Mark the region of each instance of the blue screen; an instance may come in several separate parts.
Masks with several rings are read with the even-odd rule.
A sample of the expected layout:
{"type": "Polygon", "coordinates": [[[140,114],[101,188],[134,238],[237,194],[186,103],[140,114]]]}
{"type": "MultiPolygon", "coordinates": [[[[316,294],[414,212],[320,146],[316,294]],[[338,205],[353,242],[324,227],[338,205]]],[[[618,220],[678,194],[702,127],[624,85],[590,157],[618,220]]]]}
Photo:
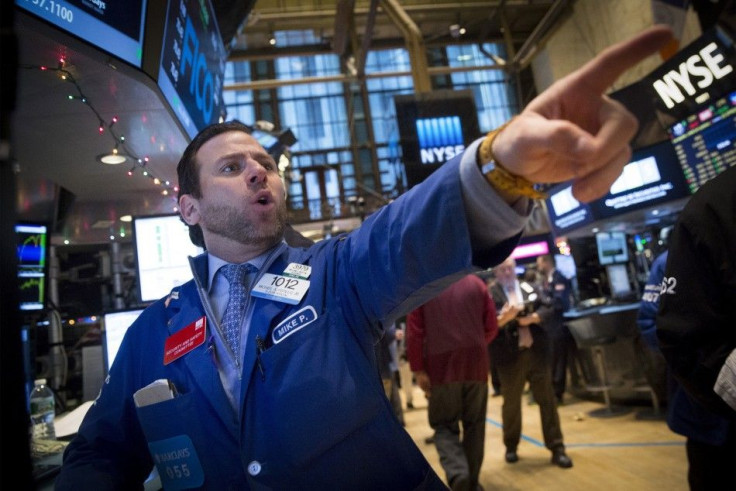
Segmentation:
{"type": "Polygon", "coordinates": [[[48,238],[48,229],[46,225],[25,223],[26,224],[16,224],[15,228],[17,244],[17,278],[20,297],[20,309],[26,311],[35,311],[44,309],[46,298],[46,288],[48,267],[47,262],[48,238]]]}

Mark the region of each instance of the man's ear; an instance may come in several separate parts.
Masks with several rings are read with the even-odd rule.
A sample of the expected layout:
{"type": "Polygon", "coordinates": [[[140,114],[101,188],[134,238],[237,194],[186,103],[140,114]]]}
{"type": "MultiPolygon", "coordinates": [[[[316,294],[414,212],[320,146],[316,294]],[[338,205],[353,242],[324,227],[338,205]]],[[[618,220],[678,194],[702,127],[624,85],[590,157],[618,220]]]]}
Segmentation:
{"type": "Polygon", "coordinates": [[[189,225],[196,225],[199,221],[200,218],[198,206],[198,201],[189,194],[184,194],[179,199],[179,207],[180,213],[184,221],[189,225]]]}

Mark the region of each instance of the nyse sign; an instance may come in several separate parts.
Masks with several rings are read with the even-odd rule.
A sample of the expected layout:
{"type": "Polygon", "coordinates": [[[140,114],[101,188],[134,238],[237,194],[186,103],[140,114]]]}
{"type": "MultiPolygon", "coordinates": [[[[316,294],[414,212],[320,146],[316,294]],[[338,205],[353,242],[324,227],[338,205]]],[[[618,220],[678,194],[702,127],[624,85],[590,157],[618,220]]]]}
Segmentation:
{"type": "MultiPolygon", "coordinates": [[[[715,42],[711,42],[679,64],[678,68],[669,71],[653,82],[653,88],[667,108],[671,109],[686,100],[686,96],[694,99],[699,93],[707,93],[707,89],[716,81],[722,79],[733,72],[733,66],[728,61],[715,42]]],[[[705,101],[695,100],[699,103],[705,101]]]]}
{"type": "Polygon", "coordinates": [[[462,126],[459,116],[445,116],[441,117],[416,119],[416,127],[420,153],[420,159],[422,164],[440,164],[446,162],[456,155],[462,153],[465,147],[463,141],[462,126]]]}

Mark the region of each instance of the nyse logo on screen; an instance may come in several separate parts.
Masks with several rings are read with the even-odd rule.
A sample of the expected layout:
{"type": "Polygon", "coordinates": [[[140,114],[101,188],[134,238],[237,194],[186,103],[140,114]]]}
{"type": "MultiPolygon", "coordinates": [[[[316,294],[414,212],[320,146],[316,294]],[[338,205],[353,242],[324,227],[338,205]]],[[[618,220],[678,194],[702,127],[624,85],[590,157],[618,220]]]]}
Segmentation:
{"type": "Polygon", "coordinates": [[[681,63],[677,68],[668,72],[659,79],[653,82],[653,87],[665,105],[669,109],[685,101],[685,94],[690,97],[695,97],[699,90],[704,91],[710,87],[714,82],[733,72],[733,67],[727,61],[723,54],[719,51],[718,46],[715,42],[711,42],[681,63]]]}
{"type": "Polygon", "coordinates": [[[459,116],[441,116],[443,117],[424,118],[416,120],[416,127],[420,150],[420,159],[422,164],[442,164],[463,151],[465,147],[463,138],[461,121],[459,116]]]}

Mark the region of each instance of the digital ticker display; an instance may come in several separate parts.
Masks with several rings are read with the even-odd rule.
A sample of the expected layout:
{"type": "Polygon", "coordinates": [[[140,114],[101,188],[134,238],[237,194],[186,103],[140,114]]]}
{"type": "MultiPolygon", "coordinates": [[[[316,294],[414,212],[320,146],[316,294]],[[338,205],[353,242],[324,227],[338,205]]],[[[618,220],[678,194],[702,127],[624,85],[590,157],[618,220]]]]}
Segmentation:
{"type": "Polygon", "coordinates": [[[36,224],[17,224],[15,228],[17,243],[17,276],[20,299],[20,309],[26,311],[42,310],[45,306],[45,301],[47,274],[47,251],[48,229],[46,225],[36,224]]]}
{"type": "Polygon", "coordinates": [[[668,131],[687,184],[690,193],[694,193],[706,182],[722,172],[736,164],[736,90],[671,126],[668,131]]]}
{"type": "Polygon", "coordinates": [[[144,34],[144,19],[146,8],[146,0],[126,0],[125,2],[108,0],[16,0],[15,5],[41,18],[59,28],[125,61],[138,68],[142,66],[142,49],[144,34]]]}

